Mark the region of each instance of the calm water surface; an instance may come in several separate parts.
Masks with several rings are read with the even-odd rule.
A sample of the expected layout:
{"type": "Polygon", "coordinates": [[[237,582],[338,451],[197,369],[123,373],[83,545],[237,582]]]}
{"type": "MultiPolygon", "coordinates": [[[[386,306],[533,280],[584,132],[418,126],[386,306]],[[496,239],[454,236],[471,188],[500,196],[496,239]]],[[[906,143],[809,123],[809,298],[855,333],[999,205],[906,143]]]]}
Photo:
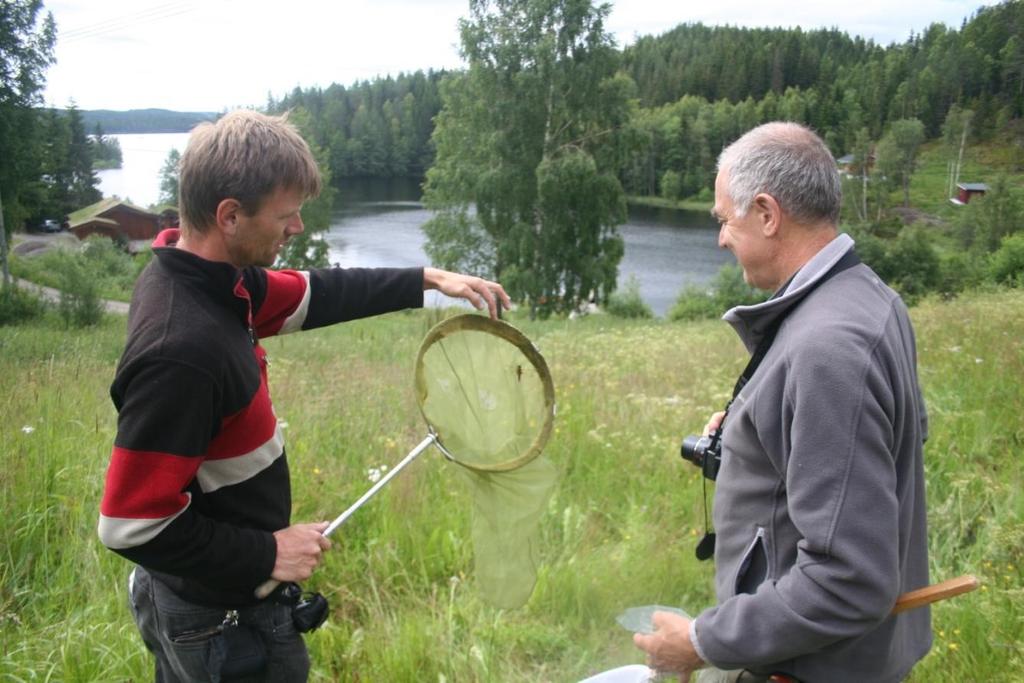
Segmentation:
{"type": "Polygon", "coordinates": [[[183,152],[188,138],[187,132],[174,134],[114,134],[107,136],[118,139],[122,150],[123,160],[122,168],[97,172],[100,181],[99,188],[105,197],[117,196],[141,207],[147,207],[158,202],[160,191],[160,172],[171,149],[177,149],[179,153],[183,152]]]}
{"type": "MultiPolygon", "coordinates": [[[[642,297],[658,315],[664,315],[686,285],[707,286],[721,266],[736,262],[731,254],[717,248],[717,226],[706,211],[669,210],[635,207],[630,209],[627,222],[619,228],[625,244],[625,253],[619,268],[619,286],[624,286],[630,277],[637,277],[642,297]]],[[[425,266],[429,261],[423,249],[424,237],[420,227],[431,217],[420,202],[420,190],[417,180],[347,180],[326,238],[330,261],[346,267],[425,266]]],[[[171,149],[184,150],[188,134],[131,134],[113,135],[120,141],[124,158],[123,169],[98,172],[103,196],[116,195],[143,207],[155,204],[159,196],[160,171],[171,149]]],[[[448,303],[443,297],[430,297],[428,304],[448,303]]]]}
{"type": "MultiPolygon", "coordinates": [[[[619,270],[619,286],[623,287],[631,276],[639,281],[641,296],[657,315],[664,315],[686,285],[704,286],[710,282],[722,265],[736,263],[732,254],[717,247],[718,226],[707,212],[658,209],[636,207],[630,209],[627,223],[619,227],[626,248],[619,270]]],[[[420,227],[432,216],[418,200],[419,190],[417,184],[406,181],[355,181],[348,183],[325,239],[328,243],[331,262],[347,267],[412,266],[430,265],[423,248],[424,237],[420,227]]]]}

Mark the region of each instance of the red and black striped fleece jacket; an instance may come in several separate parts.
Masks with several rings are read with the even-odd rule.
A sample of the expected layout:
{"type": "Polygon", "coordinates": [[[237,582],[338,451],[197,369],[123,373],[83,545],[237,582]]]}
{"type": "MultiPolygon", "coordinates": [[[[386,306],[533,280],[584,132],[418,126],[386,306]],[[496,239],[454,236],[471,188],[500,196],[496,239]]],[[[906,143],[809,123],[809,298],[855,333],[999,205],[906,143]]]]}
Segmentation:
{"type": "Polygon", "coordinates": [[[267,270],[255,267],[240,270],[228,264],[209,261],[172,247],[177,231],[164,231],[154,244],[155,258],[140,275],[131,303],[126,344],[110,392],[118,414],[118,426],[101,507],[99,534],[104,545],[152,571],[186,600],[227,608],[252,604],[254,588],[269,577],[277,554],[272,532],[289,526],[291,499],[283,436],[272,406],[267,385],[266,356],[260,338],[423,305],[423,269],[320,269],[307,272],[267,270]]]}

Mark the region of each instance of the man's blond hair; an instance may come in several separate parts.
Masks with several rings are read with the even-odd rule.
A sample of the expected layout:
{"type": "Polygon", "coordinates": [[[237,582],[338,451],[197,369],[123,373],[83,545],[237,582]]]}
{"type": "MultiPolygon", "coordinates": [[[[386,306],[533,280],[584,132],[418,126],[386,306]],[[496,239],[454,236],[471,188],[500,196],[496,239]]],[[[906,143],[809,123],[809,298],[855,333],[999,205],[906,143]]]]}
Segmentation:
{"type": "Polygon", "coordinates": [[[250,110],[236,110],[225,115],[215,122],[203,122],[193,129],[185,152],[180,161],[179,204],[182,228],[204,234],[215,222],[217,207],[225,199],[232,198],[238,201],[246,214],[252,215],[258,212],[263,201],[279,189],[300,191],[307,199],[317,196],[321,189],[321,176],[315,160],[307,144],[293,125],[287,121],[287,115],[271,116],[250,110]]]}

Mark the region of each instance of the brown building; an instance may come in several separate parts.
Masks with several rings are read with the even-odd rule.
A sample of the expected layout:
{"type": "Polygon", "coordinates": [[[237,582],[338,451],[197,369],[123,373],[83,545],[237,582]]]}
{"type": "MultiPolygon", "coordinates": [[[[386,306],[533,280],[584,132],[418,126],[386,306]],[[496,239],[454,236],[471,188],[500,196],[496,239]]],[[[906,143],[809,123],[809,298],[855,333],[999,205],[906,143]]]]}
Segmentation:
{"type": "Polygon", "coordinates": [[[90,235],[98,234],[120,241],[152,240],[157,234],[161,226],[161,216],[113,196],[72,213],[69,217],[69,230],[79,238],[83,240],[90,235]]]}
{"type": "Polygon", "coordinates": [[[966,205],[974,195],[984,195],[989,189],[988,185],[984,183],[957,183],[957,196],[950,199],[951,202],[958,205],[966,205]]]}

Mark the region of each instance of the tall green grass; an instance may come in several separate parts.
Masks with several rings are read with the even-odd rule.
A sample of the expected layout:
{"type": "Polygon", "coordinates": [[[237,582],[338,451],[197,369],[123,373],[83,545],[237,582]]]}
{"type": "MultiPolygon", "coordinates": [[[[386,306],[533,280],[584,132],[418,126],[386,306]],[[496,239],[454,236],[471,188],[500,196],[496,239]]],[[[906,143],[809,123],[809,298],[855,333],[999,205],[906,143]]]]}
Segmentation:
{"type": "MultiPolygon", "coordinates": [[[[594,316],[574,321],[518,322],[547,358],[555,380],[559,415],[546,455],[561,471],[561,481],[542,522],[543,562],[531,601],[521,610],[499,611],[481,603],[474,588],[468,493],[450,464],[429,450],[335,535],[335,546],[308,586],[329,595],[333,613],[324,627],[308,637],[315,681],[573,681],[599,670],[644,659],[613,619],[626,606],[675,603],[695,612],[712,602],[712,567],[693,558],[693,547],[702,530],[701,478],[677,453],[680,437],[699,430],[710,413],[723,405],[746,359],[741,345],[722,322],[624,321],[594,316]]],[[[69,333],[53,322],[0,329],[0,454],[0,498],[5,523],[0,542],[0,680],[135,681],[152,678],[151,664],[127,611],[124,586],[129,564],[100,546],[94,529],[115,422],[107,391],[123,339],[124,320],[114,318],[89,331],[69,333]]],[[[1024,680],[1020,643],[1024,640],[1024,499],[1021,454],[1024,449],[1024,292],[974,294],[946,303],[927,301],[911,311],[918,331],[922,379],[932,418],[927,458],[932,576],[937,580],[972,571],[986,582],[982,590],[934,607],[935,647],[912,675],[912,682],[1024,680]]],[[[366,489],[369,468],[393,464],[426,435],[411,389],[412,364],[420,339],[440,314],[422,310],[266,341],[277,414],[284,421],[293,480],[294,520],[332,519],[366,489]]]]}

